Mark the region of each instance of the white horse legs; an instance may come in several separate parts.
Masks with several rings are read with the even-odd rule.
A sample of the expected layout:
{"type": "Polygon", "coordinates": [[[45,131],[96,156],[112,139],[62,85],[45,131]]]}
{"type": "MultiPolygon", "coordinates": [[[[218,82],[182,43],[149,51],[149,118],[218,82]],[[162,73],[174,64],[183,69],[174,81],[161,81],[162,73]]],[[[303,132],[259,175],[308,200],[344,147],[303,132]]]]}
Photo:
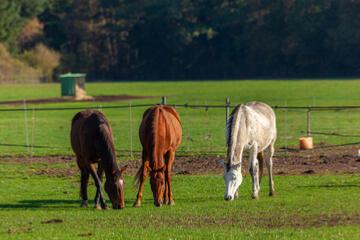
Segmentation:
{"type": "Polygon", "coordinates": [[[249,158],[250,162],[249,167],[249,171],[252,178],[252,198],[257,200],[260,189],[259,180],[259,166],[257,156],[257,147],[255,143],[252,148],[250,150],[249,158]]]}
{"type": "Polygon", "coordinates": [[[273,164],[272,159],[274,152],[274,143],[272,143],[265,151],[266,157],[265,155],[265,160],[268,171],[269,179],[269,196],[274,196],[275,194],[275,192],[273,178],[272,168],[273,164]]]}

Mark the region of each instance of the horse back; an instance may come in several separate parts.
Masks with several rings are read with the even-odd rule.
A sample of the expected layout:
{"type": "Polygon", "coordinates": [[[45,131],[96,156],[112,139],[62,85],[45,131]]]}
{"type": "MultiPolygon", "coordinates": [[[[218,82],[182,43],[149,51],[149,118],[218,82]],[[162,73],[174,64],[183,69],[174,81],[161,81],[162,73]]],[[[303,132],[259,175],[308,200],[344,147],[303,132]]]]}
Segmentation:
{"type": "Polygon", "coordinates": [[[158,105],[148,109],[144,114],[139,133],[141,142],[144,147],[151,148],[157,146],[163,148],[163,151],[166,151],[170,148],[177,149],[181,142],[182,138],[182,129],[179,115],[174,108],[169,106],[158,105]]]}
{"type": "Polygon", "coordinates": [[[85,158],[89,160],[96,161],[99,157],[99,149],[104,141],[99,141],[104,137],[109,139],[110,145],[114,148],[112,140],[112,131],[110,126],[108,122],[103,113],[96,110],[85,110],[78,113],[74,116],[72,120],[71,135],[71,145],[73,150],[78,157],[79,158],[85,158]]]}
{"type": "Polygon", "coordinates": [[[258,102],[251,102],[245,105],[246,111],[246,117],[248,136],[249,140],[257,142],[258,146],[261,151],[267,147],[276,140],[276,136],[277,132],[276,127],[276,121],[275,114],[271,107],[264,103],[258,102]]]}

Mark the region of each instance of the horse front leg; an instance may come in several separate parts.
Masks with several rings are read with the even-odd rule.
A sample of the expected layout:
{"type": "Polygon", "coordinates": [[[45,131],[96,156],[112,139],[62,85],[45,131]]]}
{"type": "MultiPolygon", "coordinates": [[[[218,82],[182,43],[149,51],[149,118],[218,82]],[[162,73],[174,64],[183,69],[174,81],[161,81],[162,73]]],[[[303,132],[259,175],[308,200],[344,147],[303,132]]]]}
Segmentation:
{"type": "Polygon", "coordinates": [[[166,186],[167,188],[165,192],[167,192],[167,199],[168,199],[165,203],[169,205],[174,205],[175,203],[174,198],[173,200],[172,185],[172,178],[171,174],[172,170],[172,165],[174,161],[175,157],[175,151],[171,150],[170,151],[168,155],[168,159],[167,163],[165,179],[166,179],[166,186]]]}
{"type": "Polygon", "coordinates": [[[168,204],[169,202],[169,194],[168,179],[167,174],[168,170],[169,156],[169,152],[167,152],[164,157],[165,159],[165,166],[166,164],[165,172],[164,181],[165,183],[164,187],[163,200],[164,204],[168,204]]]}
{"type": "MultiPolygon", "coordinates": [[[[96,168],[94,164],[91,164],[89,168],[90,168],[90,173],[94,180],[97,192],[99,193],[100,199],[100,205],[102,209],[106,209],[108,208],[105,202],[104,196],[102,190],[102,184],[100,179],[97,173],[96,168]]],[[[95,197],[95,205],[96,203],[96,195],[95,197]]],[[[95,207],[96,208],[97,208],[96,204],[95,207]]]]}
{"type": "Polygon", "coordinates": [[[273,196],[275,195],[275,191],[273,178],[273,174],[272,170],[273,166],[272,158],[274,154],[274,143],[272,143],[266,150],[266,165],[268,170],[269,180],[269,196],[273,196]]]}
{"type": "MultiPolygon", "coordinates": [[[[94,207],[98,209],[101,209],[101,205],[100,202],[101,196],[100,198],[101,194],[99,193],[101,193],[99,189],[97,188],[95,197],[94,202],[94,207]]],[[[100,180],[101,183],[102,181],[103,171],[103,167],[101,162],[99,162],[98,165],[97,174],[100,180]]]]}
{"type": "Polygon", "coordinates": [[[254,143],[251,149],[250,148],[250,152],[249,159],[250,157],[249,171],[251,175],[252,179],[252,198],[257,200],[260,189],[259,180],[259,166],[257,156],[257,144],[254,143]]]}

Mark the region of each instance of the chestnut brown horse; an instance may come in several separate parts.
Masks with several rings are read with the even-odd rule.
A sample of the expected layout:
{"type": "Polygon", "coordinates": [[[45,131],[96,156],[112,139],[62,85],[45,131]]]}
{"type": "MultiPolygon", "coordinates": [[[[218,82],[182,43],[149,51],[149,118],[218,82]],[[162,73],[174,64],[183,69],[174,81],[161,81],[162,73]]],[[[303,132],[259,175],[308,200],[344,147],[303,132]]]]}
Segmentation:
{"type": "Polygon", "coordinates": [[[163,203],[173,205],[174,203],[171,184],[171,169],[174,161],[176,149],[179,147],[182,139],[182,129],[180,119],[178,114],[174,108],[166,105],[158,105],[150,108],[145,111],[139,131],[140,140],[143,148],[142,153],[142,165],[136,175],[136,181],[139,185],[139,189],[134,207],[139,207],[141,203],[143,187],[147,174],[150,173],[150,181],[155,205],[160,207],[163,203]]]}
{"type": "Polygon", "coordinates": [[[107,208],[102,190],[101,178],[104,170],[106,175],[105,189],[112,203],[113,209],[120,209],[124,208],[124,183],[123,174],[126,168],[126,166],[121,169],[120,170],[116,162],[116,157],[111,128],[103,113],[95,110],[85,110],[76,114],[72,119],[71,136],[71,142],[72,148],[75,153],[78,166],[81,171],[81,180],[80,193],[82,200],[82,206],[87,207],[88,203],[87,188],[89,176],[90,174],[94,180],[97,191],[95,197],[95,207],[105,209],[107,208]],[[98,165],[98,169],[96,171],[96,165],[98,165]]]}

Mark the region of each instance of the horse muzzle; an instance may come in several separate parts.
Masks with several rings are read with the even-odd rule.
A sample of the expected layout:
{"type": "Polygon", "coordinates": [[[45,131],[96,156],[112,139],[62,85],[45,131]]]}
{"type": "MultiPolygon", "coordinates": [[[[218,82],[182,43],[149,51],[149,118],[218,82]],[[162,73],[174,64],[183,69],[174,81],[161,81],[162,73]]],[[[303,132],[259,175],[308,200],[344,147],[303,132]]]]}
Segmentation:
{"type": "Polygon", "coordinates": [[[117,204],[115,205],[113,205],[113,209],[122,209],[125,207],[123,205],[117,204]]]}
{"type": "Polygon", "coordinates": [[[228,201],[232,201],[234,198],[232,196],[228,195],[224,197],[224,200],[228,201]]]}
{"type": "Polygon", "coordinates": [[[162,207],[163,203],[159,201],[158,203],[158,201],[154,201],[154,205],[157,207],[162,207]]]}

